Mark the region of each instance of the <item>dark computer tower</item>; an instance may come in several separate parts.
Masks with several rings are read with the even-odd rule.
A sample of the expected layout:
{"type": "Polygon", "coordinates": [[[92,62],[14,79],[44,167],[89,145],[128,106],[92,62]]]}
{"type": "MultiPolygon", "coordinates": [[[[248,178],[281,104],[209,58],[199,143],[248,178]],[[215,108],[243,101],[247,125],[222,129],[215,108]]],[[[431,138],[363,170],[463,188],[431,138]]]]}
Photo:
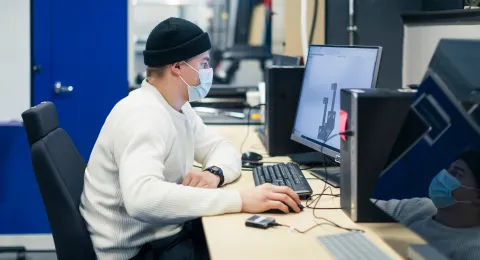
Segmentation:
{"type": "Polygon", "coordinates": [[[266,69],[266,95],[265,118],[265,123],[264,128],[259,130],[259,135],[270,156],[282,156],[299,153],[312,152],[313,150],[307,147],[297,143],[291,140],[291,136],[297,110],[304,72],[304,67],[292,66],[274,66],[266,69]]]}
{"type": "MultiPolygon", "coordinates": [[[[423,125],[423,132],[427,128],[424,123],[410,108],[415,94],[414,90],[370,89],[343,89],[340,94],[341,102],[341,112],[346,119],[345,125],[340,127],[340,131],[348,130],[353,131],[353,136],[341,136],[341,168],[340,172],[341,194],[341,209],[355,222],[390,222],[394,220],[374,205],[371,200],[378,178],[391,159],[398,157],[391,154],[392,150],[402,151],[402,145],[396,142],[399,134],[405,122],[423,125]]],[[[420,136],[421,132],[413,135],[420,136]]]]}

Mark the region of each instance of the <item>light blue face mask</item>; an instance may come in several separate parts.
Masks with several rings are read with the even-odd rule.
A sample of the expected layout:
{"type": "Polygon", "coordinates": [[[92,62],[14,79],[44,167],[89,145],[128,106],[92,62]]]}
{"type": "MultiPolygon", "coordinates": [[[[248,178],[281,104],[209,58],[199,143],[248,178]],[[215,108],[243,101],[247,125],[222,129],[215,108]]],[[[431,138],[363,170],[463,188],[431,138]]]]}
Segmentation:
{"type": "Polygon", "coordinates": [[[473,203],[470,201],[458,201],[452,196],[452,192],[457,189],[461,187],[475,190],[477,189],[465,186],[462,186],[460,181],[449,173],[447,170],[444,169],[438,173],[434,178],[431,183],[429,189],[429,196],[432,201],[437,208],[444,208],[448,207],[457,203],[473,203]]]}
{"type": "Polygon", "coordinates": [[[200,82],[200,85],[196,86],[192,86],[187,83],[180,75],[180,77],[185,84],[187,85],[188,91],[189,102],[197,101],[200,100],[205,97],[208,93],[212,85],[213,79],[213,69],[211,68],[207,69],[203,69],[197,70],[191,66],[191,65],[186,62],[185,62],[189,67],[198,73],[200,82]]]}

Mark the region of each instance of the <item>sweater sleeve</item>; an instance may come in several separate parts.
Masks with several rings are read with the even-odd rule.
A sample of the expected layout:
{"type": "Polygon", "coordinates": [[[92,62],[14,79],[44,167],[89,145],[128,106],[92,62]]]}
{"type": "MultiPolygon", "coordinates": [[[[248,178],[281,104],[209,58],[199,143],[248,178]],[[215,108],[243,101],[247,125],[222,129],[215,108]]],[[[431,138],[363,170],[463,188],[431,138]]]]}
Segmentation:
{"type": "MultiPolygon", "coordinates": [[[[374,204],[402,224],[409,225],[418,220],[430,217],[436,214],[436,209],[430,199],[426,198],[413,198],[411,199],[406,199],[400,200],[392,199],[387,201],[379,200],[374,204]]],[[[375,202],[375,200],[372,201],[375,202]]]]}
{"type": "Polygon", "coordinates": [[[476,259],[480,259],[480,248],[478,244],[471,241],[469,241],[465,244],[461,244],[455,249],[453,254],[449,256],[448,257],[453,260],[463,260],[476,259]]]}
{"type": "Polygon", "coordinates": [[[240,176],[241,170],[241,160],[240,155],[233,144],[222,137],[217,133],[205,125],[200,117],[195,114],[195,130],[194,134],[195,152],[195,161],[202,164],[205,169],[211,166],[215,166],[219,167],[223,170],[224,178],[224,184],[230,183],[236,180],[240,176]]]}
{"type": "MultiPolygon", "coordinates": [[[[132,217],[140,221],[153,224],[175,224],[203,216],[237,212],[241,211],[241,199],[238,191],[218,189],[206,189],[189,187],[165,181],[163,173],[165,167],[164,162],[168,156],[170,149],[169,141],[174,137],[174,130],[166,118],[158,117],[158,112],[154,115],[146,109],[140,111],[129,111],[117,126],[114,138],[114,158],[119,168],[119,174],[120,190],[127,213],[132,217]]],[[[153,112],[159,108],[147,108],[153,112]]]]}

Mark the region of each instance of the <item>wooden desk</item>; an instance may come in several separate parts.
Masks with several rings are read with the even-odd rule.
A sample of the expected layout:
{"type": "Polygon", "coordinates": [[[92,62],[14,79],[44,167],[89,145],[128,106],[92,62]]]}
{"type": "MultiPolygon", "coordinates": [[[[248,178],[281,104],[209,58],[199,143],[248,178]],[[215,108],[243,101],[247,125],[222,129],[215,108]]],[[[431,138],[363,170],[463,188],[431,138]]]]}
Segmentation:
{"type": "MultiPolygon", "coordinates": [[[[303,234],[295,232],[290,232],[288,228],[282,227],[277,227],[264,230],[246,227],[245,220],[254,214],[241,213],[210,217],[206,217],[202,219],[210,254],[212,259],[329,259],[333,259],[328,251],[316,240],[316,236],[345,232],[341,229],[327,225],[323,225],[303,234]]],[[[347,228],[355,228],[365,230],[369,239],[385,252],[395,259],[401,259],[406,258],[408,244],[424,242],[420,237],[399,224],[393,223],[354,224],[339,208],[335,210],[315,210],[316,215],[327,219],[347,228]]],[[[311,209],[305,208],[303,212],[296,214],[259,214],[274,217],[278,223],[289,225],[304,231],[317,223],[325,222],[315,218],[311,209]]],[[[239,148],[247,133],[247,126],[215,126],[214,129],[230,140],[239,148]]],[[[248,137],[244,144],[243,151],[253,151],[265,154],[265,149],[254,131],[254,127],[250,127],[248,137]]],[[[240,190],[254,186],[252,171],[244,171],[237,181],[225,187],[225,189],[235,189],[240,190]]],[[[324,196],[316,207],[339,207],[340,199],[324,196]]],[[[304,172],[309,181],[314,193],[322,190],[325,184],[322,180],[314,179],[308,173],[304,172]]],[[[263,161],[286,162],[287,157],[277,157],[273,158],[267,158],[263,161]]],[[[339,189],[333,189],[334,193],[338,193],[339,189]]]]}

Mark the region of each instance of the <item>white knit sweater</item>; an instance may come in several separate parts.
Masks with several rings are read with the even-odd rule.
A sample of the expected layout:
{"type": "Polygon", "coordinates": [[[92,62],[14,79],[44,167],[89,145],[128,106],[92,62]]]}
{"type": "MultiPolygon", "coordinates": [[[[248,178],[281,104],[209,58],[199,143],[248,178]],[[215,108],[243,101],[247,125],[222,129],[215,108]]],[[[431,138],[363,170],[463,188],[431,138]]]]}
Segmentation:
{"type": "Polygon", "coordinates": [[[480,228],[476,227],[472,228],[454,228],[443,225],[432,218],[437,214],[437,209],[429,198],[414,198],[412,199],[379,201],[375,204],[398,221],[408,227],[426,240],[431,245],[450,259],[455,260],[459,260],[480,259],[480,228]]]}
{"type": "Polygon", "coordinates": [[[226,184],[239,177],[241,169],[240,156],[234,146],[206,127],[187,101],[179,113],[171,107],[156,88],[144,81],[141,88],[132,92],[115,106],[107,118],[96,142],[86,169],[84,189],[81,199],[80,211],[86,222],[98,258],[119,260],[132,258],[145,243],[178,233],[181,229],[183,222],[203,216],[237,212],[241,210],[241,198],[238,191],[187,187],[180,184],[184,177],[192,168],[194,160],[206,167],[215,165],[223,169],[226,184]]]}

